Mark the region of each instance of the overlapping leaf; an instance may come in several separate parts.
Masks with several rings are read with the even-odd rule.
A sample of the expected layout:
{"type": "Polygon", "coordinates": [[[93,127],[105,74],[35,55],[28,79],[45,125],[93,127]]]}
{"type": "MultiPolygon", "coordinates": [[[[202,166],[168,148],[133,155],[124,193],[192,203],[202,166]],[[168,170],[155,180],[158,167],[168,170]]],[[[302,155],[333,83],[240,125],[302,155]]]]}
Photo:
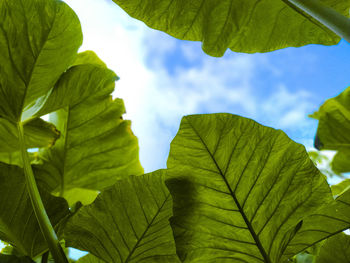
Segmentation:
{"type": "Polygon", "coordinates": [[[303,251],[306,247],[310,247],[319,242],[333,236],[338,233],[350,228],[350,191],[348,190],[341,194],[337,197],[335,202],[317,211],[313,214],[303,219],[303,223],[301,228],[294,237],[289,244],[285,252],[286,257],[294,255],[297,252],[303,251]]]}
{"type": "MultiPolygon", "coordinates": [[[[42,235],[35,215],[32,206],[26,187],[24,176],[22,169],[15,166],[12,166],[0,163],[0,191],[1,195],[0,202],[0,239],[6,241],[12,245],[22,254],[33,258],[47,250],[47,244],[42,235]]],[[[62,219],[69,214],[68,206],[66,202],[63,198],[54,197],[44,190],[39,189],[42,197],[45,208],[53,226],[57,226],[62,219]]]]}
{"type": "Polygon", "coordinates": [[[185,262],[231,262],[235,260],[242,262],[282,262],[285,258],[284,253],[289,243],[303,225],[303,219],[319,210],[326,204],[334,202],[328,184],[309,158],[304,147],[290,140],[283,132],[263,126],[251,120],[228,114],[187,116],[183,118],[179,131],[172,143],[168,163],[168,176],[167,185],[174,199],[174,217],[170,220],[174,231],[178,256],[185,262]]]}
{"type": "Polygon", "coordinates": [[[161,263],[172,262],[179,262],[176,255],[174,241],[171,228],[168,220],[172,214],[172,199],[163,181],[162,171],[158,171],[153,173],[140,176],[131,176],[126,179],[121,180],[111,187],[103,191],[92,204],[81,208],[75,215],[70,218],[64,229],[64,236],[67,245],[83,250],[87,250],[94,255],[108,262],[157,262],[161,263]]]}
{"type": "MultiPolygon", "coordinates": [[[[54,125],[43,120],[39,118],[35,118],[27,122],[24,126],[24,134],[27,148],[31,148],[46,147],[52,146],[59,137],[60,134],[57,130],[54,125]]],[[[0,118],[0,153],[12,153],[20,150],[19,146],[18,131],[16,124],[4,118],[0,118]]]]}
{"type": "Polygon", "coordinates": [[[40,108],[41,104],[45,101],[45,97],[59,77],[68,67],[74,60],[78,49],[82,42],[82,34],[79,21],[73,10],[61,1],[33,0],[34,1],[20,0],[16,1],[8,0],[2,0],[0,6],[0,116],[17,121],[31,117],[27,114],[22,115],[22,111],[31,107],[40,108]]]}
{"type": "MultiPolygon", "coordinates": [[[[179,39],[202,41],[202,48],[208,54],[214,56],[222,56],[229,47],[232,51],[249,53],[260,52],[267,52],[291,46],[299,47],[310,43],[329,45],[335,44],[341,39],[310,17],[299,11],[290,7],[283,0],[218,0],[214,1],[196,0],[165,0],[161,1],[155,0],[113,0],[131,16],[144,22],[151,27],[165,32],[179,39]]],[[[325,0],[321,2],[348,17],[349,0],[325,0]]]]}
{"type": "Polygon", "coordinates": [[[321,150],[323,149],[328,150],[334,150],[338,151],[332,162],[332,169],[336,172],[342,173],[350,171],[349,156],[350,158],[350,87],[336,97],[329,99],[319,108],[318,112],[315,112],[311,117],[319,120],[315,143],[315,147],[321,150]]]}
{"type": "Polygon", "coordinates": [[[316,263],[350,263],[350,236],[347,235],[343,233],[339,233],[339,234],[327,240],[323,246],[322,247],[319,255],[316,259],[316,263]]]}
{"type": "Polygon", "coordinates": [[[130,128],[130,122],[122,119],[125,109],[122,99],[112,100],[110,93],[114,90],[114,82],[118,79],[114,72],[101,65],[93,64],[81,64],[71,68],[63,75],[40,112],[42,114],[50,110],[65,107],[50,115],[50,119],[61,132],[61,137],[54,147],[41,151],[40,156],[44,162],[44,166],[37,166],[37,176],[42,182],[46,181],[49,190],[64,192],[73,188],[82,188],[98,190],[113,184],[116,180],[131,174],[142,174],[143,170],[138,160],[138,143],[130,128]]]}

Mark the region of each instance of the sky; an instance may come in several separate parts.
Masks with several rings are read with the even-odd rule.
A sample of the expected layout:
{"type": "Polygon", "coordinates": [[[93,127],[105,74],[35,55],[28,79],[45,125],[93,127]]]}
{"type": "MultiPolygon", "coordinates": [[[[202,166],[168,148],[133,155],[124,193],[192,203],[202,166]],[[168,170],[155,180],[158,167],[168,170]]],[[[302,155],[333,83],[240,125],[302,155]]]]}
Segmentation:
{"type": "MultiPolygon", "coordinates": [[[[165,167],[170,144],[178,129],[182,116],[191,114],[206,113],[227,112],[251,118],[262,124],[285,131],[290,138],[305,145],[306,149],[311,149],[318,122],[308,117],[327,99],[337,95],[350,85],[350,68],[348,64],[350,56],[350,45],[342,40],[339,45],[328,47],[317,45],[311,45],[299,48],[288,48],[270,53],[258,54],[245,54],[235,53],[229,50],[220,58],[214,58],[203,53],[200,42],[180,41],[162,32],[151,29],[142,23],[130,17],[110,0],[67,0],[66,2],[74,9],[81,21],[84,37],[84,41],[80,51],[92,50],[121,78],[116,83],[116,89],[112,96],[124,99],[127,112],[124,118],[132,120],[132,129],[139,141],[141,163],[147,173],[165,167]]],[[[75,252],[71,256],[78,258],[81,254],[75,252]]]]}
{"type": "Polygon", "coordinates": [[[305,145],[308,150],[312,147],[318,121],[308,118],[326,99],[337,95],[349,85],[350,68],[347,64],[350,57],[350,45],[343,40],[339,45],[329,47],[314,45],[298,48],[289,48],[269,53],[259,54],[249,54],[235,53],[229,50],[220,58],[210,57],[202,51],[200,42],[180,41],[162,32],[148,28],[144,23],[130,17],[120,8],[110,0],[67,0],[66,2],[74,9],[81,21],[84,37],[83,45],[80,50],[93,50],[120,77],[113,96],[124,99],[127,113],[124,117],[132,121],[132,129],[138,138],[140,147],[140,159],[146,173],[165,167],[170,143],[178,129],[182,115],[204,113],[227,112],[251,118],[265,125],[284,130],[294,140],[305,145]]]}

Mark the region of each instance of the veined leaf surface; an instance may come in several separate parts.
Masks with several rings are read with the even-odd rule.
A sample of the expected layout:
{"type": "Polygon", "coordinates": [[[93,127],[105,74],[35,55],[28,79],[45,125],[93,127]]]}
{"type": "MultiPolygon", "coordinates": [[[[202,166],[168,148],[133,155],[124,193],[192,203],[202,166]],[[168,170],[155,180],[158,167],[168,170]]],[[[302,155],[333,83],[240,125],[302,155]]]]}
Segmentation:
{"type": "Polygon", "coordinates": [[[315,143],[315,147],[321,150],[336,150],[338,151],[332,162],[332,169],[336,172],[340,173],[349,172],[350,170],[349,160],[350,156],[350,87],[349,87],[339,95],[326,101],[311,117],[319,120],[315,143]]]}
{"type": "Polygon", "coordinates": [[[76,262],[78,263],[103,263],[107,262],[96,257],[91,254],[89,254],[81,258],[76,262]]]}
{"type": "MultiPolygon", "coordinates": [[[[228,48],[236,52],[252,53],[257,52],[267,52],[291,46],[297,47],[309,44],[319,44],[330,45],[338,43],[340,38],[310,17],[290,7],[283,0],[213,0],[209,1],[201,0],[141,0],[113,0],[131,16],[142,21],[152,28],[160,30],[180,39],[196,41],[202,41],[202,49],[208,54],[214,56],[222,56],[228,48]]],[[[346,16],[349,16],[349,0],[323,0],[322,3],[338,11],[346,16]]]]}
{"type": "MultiPolygon", "coordinates": [[[[0,163],[0,222],[0,239],[9,243],[15,247],[21,254],[33,258],[48,250],[47,245],[45,240],[41,233],[26,187],[24,175],[22,169],[18,167],[0,163]]],[[[47,213],[53,226],[57,226],[64,217],[69,214],[69,211],[67,203],[63,198],[55,197],[46,192],[45,190],[39,189],[47,213]]]]}
{"type": "Polygon", "coordinates": [[[82,34],[79,20],[71,8],[61,1],[47,0],[35,0],[31,1],[23,0],[14,1],[10,0],[2,0],[0,3],[0,95],[0,116],[5,117],[14,121],[19,121],[24,109],[34,105],[37,99],[47,94],[59,77],[68,67],[74,60],[78,49],[82,42],[82,34]]]}
{"type": "Polygon", "coordinates": [[[174,232],[178,256],[185,262],[231,262],[235,260],[241,262],[281,262],[286,248],[302,226],[302,220],[333,201],[330,189],[325,179],[313,164],[303,146],[292,141],[281,131],[263,126],[249,119],[229,114],[212,114],[187,116],[182,119],[179,131],[172,143],[168,162],[167,185],[174,199],[174,215],[171,222],[174,232]]]}
{"type": "Polygon", "coordinates": [[[348,190],[337,196],[336,201],[321,209],[317,211],[313,214],[303,219],[303,223],[300,229],[295,236],[288,245],[288,246],[284,254],[287,257],[294,255],[297,252],[302,252],[305,248],[310,247],[321,241],[333,236],[349,228],[350,228],[350,191],[348,190]]]}
{"type": "Polygon", "coordinates": [[[63,196],[65,191],[75,188],[96,190],[100,190],[115,183],[118,179],[133,174],[142,174],[143,170],[138,159],[138,144],[137,139],[131,131],[130,122],[122,119],[125,109],[122,99],[112,100],[111,96],[117,77],[114,72],[100,65],[85,64],[72,67],[62,76],[41,112],[48,112],[54,109],[63,108],[49,115],[51,120],[61,132],[61,137],[56,143],[54,147],[41,151],[40,156],[45,163],[41,166],[37,166],[36,174],[41,181],[46,182],[50,191],[60,191],[63,196]]]}
{"type": "Polygon", "coordinates": [[[131,262],[157,262],[161,263],[172,262],[179,262],[175,250],[175,246],[172,231],[169,223],[169,219],[172,214],[172,199],[169,192],[164,184],[163,172],[162,170],[141,176],[131,176],[126,179],[121,180],[111,187],[103,191],[92,204],[81,208],[78,212],[69,219],[64,229],[64,236],[67,245],[83,250],[87,250],[94,255],[108,262],[131,262]]]}
{"type": "Polygon", "coordinates": [[[339,233],[339,234],[327,240],[320,250],[320,254],[318,255],[316,259],[316,263],[350,263],[350,236],[347,235],[343,233],[339,233]]]}

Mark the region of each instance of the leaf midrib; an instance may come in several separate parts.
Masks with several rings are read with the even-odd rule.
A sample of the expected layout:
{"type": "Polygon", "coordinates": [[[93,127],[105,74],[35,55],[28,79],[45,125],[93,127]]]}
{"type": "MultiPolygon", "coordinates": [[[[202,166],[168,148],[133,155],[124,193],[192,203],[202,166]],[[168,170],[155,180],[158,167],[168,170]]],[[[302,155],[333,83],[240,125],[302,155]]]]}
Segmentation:
{"type": "Polygon", "coordinates": [[[249,220],[245,214],[243,210],[227,180],[221,169],[215,159],[211,152],[209,150],[206,144],[195,128],[189,120],[187,120],[187,121],[192,129],[198,137],[208,153],[210,157],[214,163],[219,172],[229,191],[235,203],[247,226],[249,231],[253,238],[263,258],[266,263],[272,263],[265,250],[261,243],[259,238],[255,232],[249,220]]]}

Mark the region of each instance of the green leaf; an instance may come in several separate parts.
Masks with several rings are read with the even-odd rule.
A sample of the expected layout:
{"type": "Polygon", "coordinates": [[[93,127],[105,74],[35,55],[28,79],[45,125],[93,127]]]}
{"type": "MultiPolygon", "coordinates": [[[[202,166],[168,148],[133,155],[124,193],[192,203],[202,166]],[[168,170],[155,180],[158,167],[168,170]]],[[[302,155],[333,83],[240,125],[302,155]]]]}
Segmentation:
{"type": "Polygon", "coordinates": [[[350,226],[350,216],[349,212],[350,200],[350,190],[338,196],[335,202],[332,203],[303,219],[303,223],[302,226],[295,236],[291,241],[286,249],[285,254],[287,257],[293,255],[297,252],[301,252],[306,248],[314,246],[315,244],[349,228],[350,226]]]}
{"type": "Polygon", "coordinates": [[[319,111],[310,116],[319,120],[315,143],[315,147],[321,150],[334,150],[338,151],[332,163],[332,169],[336,172],[342,173],[343,172],[350,172],[350,166],[348,161],[350,156],[350,87],[336,97],[329,99],[317,110],[319,111]]]}
{"type": "Polygon", "coordinates": [[[303,224],[302,220],[333,201],[330,189],[325,179],[313,164],[303,146],[290,140],[282,131],[263,126],[249,119],[229,114],[189,115],[182,119],[179,131],[172,143],[168,163],[168,173],[167,185],[174,200],[174,216],[171,221],[175,237],[178,256],[185,262],[229,262],[233,261],[248,262],[281,262],[286,259],[284,251],[303,224]]]}
{"type": "Polygon", "coordinates": [[[346,179],[344,180],[338,184],[334,185],[331,186],[332,191],[333,195],[338,195],[342,193],[346,190],[350,188],[350,179],[346,179]]]}
{"type": "Polygon", "coordinates": [[[103,191],[97,198],[93,204],[83,207],[73,216],[69,220],[64,229],[64,237],[67,245],[83,250],[87,250],[92,254],[108,262],[158,262],[162,263],[171,262],[179,262],[175,250],[175,246],[172,231],[168,220],[172,214],[172,199],[163,181],[164,171],[160,170],[153,173],[140,176],[131,176],[126,179],[118,181],[115,185],[103,191]]]}
{"type": "Polygon", "coordinates": [[[319,256],[316,259],[316,263],[350,263],[350,236],[347,235],[343,233],[339,233],[339,234],[327,240],[321,249],[319,256]]]}
{"type": "Polygon", "coordinates": [[[114,83],[118,78],[115,73],[104,66],[95,64],[80,64],[72,67],[65,73],[61,77],[56,84],[50,95],[47,99],[45,105],[34,115],[38,116],[42,116],[68,106],[72,108],[92,96],[108,94],[114,90],[114,83]]]}
{"type": "MultiPolygon", "coordinates": [[[[184,0],[165,0],[161,1],[155,0],[113,0],[131,16],[146,23],[149,27],[163,31],[176,38],[195,41],[202,41],[202,49],[208,54],[214,56],[222,56],[228,48],[236,52],[252,53],[257,52],[267,52],[291,46],[296,47],[312,44],[332,45],[338,43],[340,38],[310,17],[290,7],[280,0],[221,0],[214,1],[194,0],[190,1],[184,0]]],[[[321,3],[335,9],[348,17],[349,4],[348,0],[335,1],[331,0],[326,0],[321,3]]]]}
{"type": "MultiPolygon", "coordinates": [[[[21,168],[0,163],[0,222],[0,239],[9,243],[15,247],[21,254],[33,258],[41,254],[47,250],[47,245],[41,233],[26,187],[24,175],[21,168]]],[[[57,227],[62,219],[68,215],[69,211],[67,203],[63,198],[55,197],[42,189],[39,189],[42,197],[45,208],[53,226],[57,227]]]]}
{"type": "Polygon", "coordinates": [[[103,263],[107,262],[96,257],[91,254],[89,254],[81,258],[76,262],[78,263],[103,263]]]}
{"type": "MultiPolygon", "coordinates": [[[[24,127],[25,139],[27,148],[49,147],[55,144],[56,140],[59,138],[60,134],[54,125],[43,120],[39,118],[35,118],[25,123],[24,127]]],[[[19,146],[18,131],[17,127],[15,123],[3,118],[0,118],[0,153],[9,153],[18,152],[20,148],[19,146]]]]}
{"type": "Polygon", "coordinates": [[[93,51],[87,50],[89,51],[86,51],[79,53],[73,65],[90,64],[94,64],[106,67],[106,65],[93,51]]]}
{"type": "MultiPolygon", "coordinates": [[[[130,122],[122,119],[125,110],[123,101],[119,99],[112,100],[110,93],[113,92],[117,77],[113,71],[99,65],[85,64],[72,67],[62,76],[41,112],[59,108],[67,106],[56,112],[50,114],[50,120],[61,132],[61,137],[51,149],[41,150],[40,156],[44,163],[42,166],[36,166],[36,176],[43,182],[48,179],[47,189],[51,191],[60,191],[61,195],[67,198],[65,192],[74,188],[82,188],[94,190],[100,190],[115,183],[119,179],[132,174],[142,174],[143,170],[140,164],[138,156],[138,143],[130,128],[130,122]]],[[[73,200],[68,200],[70,204],[73,200]]]]}
{"type": "Polygon", "coordinates": [[[0,116],[16,121],[27,119],[31,116],[27,114],[22,115],[22,111],[31,107],[40,107],[45,97],[59,77],[68,67],[74,60],[78,49],[82,42],[82,34],[79,20],[71,8],[61,1],[47,0],[35,0],[31,1],[23,0],[14,1],[10,0],[2,0],[0,3],[0,89],[1,93],[0,100],[0,116]]]}
{"type": "Polygon", "coordinates": [[[25,257],[19,257],[12,255],[8,255],[0,254],[0,262],[3,263],[36,263],[30,259],[31,258],[25,257]]]}

